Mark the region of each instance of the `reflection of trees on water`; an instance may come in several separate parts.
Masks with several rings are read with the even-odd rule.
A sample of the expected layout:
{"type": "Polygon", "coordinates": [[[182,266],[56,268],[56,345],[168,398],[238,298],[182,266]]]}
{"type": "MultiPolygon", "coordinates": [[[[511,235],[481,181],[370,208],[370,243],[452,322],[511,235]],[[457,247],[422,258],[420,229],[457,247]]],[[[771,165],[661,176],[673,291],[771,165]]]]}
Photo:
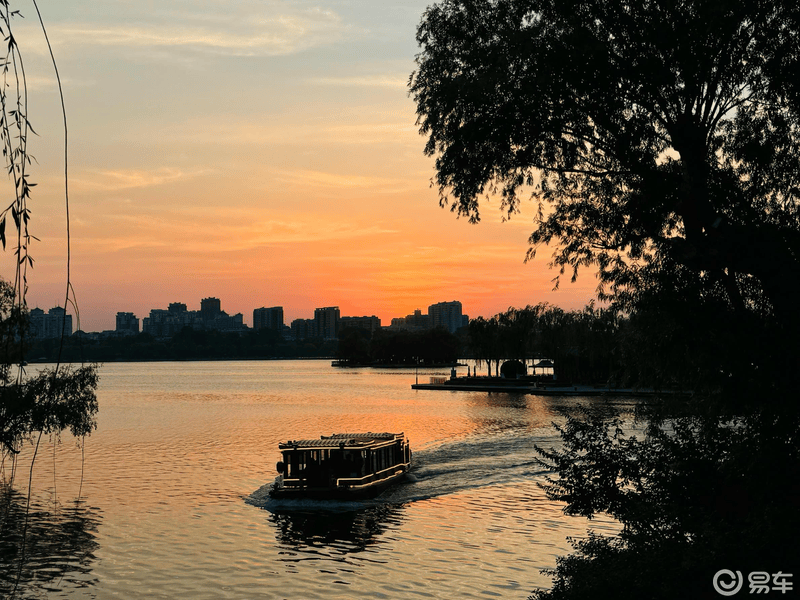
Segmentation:
{"type": "Polygon", "coordinates": [[[638,404],[648,401],[644,398],[605,396],[594,397],[568,396],[548,396],[539,398],[547,406],[549,411],[554,415],[565,418],[582,414],[611,418],[621,414],[625,415],[634,413],[638,404]]]}
{"type": "Polygon", "coordinates": [[[58,506],[57,510],[50,511],[32,503],[28,517],[27,531],[25,531],[26,496],[7,486],[1,486],[0,491],[0,597],[5,598],[17,597],[22,598],[45,596],[49,593],[65,587],[82,588],[93,586],[97,581],[91,576],[98,544],[95,539],[100,517],[98,510],[79,503],[66,506],[58,506]],[[25,539],[22,568],[20,573],[20,558],[22,554],[23,530],[25,539]],[[12,597],[18,575],[20,584],[12,597]]]}
{"type": "Polygon", "coordinates": [[[360,552],[375,544],[390,524],[399,522],[402,505],[386,504],[376,504],[350,511],[272,509],[271,520],[277,527],[277,538],[280,544],[300,552],[316,552],[327,549],[331,549],[340,554],[348,554],[360,552]]]}
{"type": "Polygon", "coordinates": [[[531,420],[532,416],[529,411],[528,396],[524,394],[503,392],[483,392],[475,394],[470,394],[467,398],[467,405],[476,410],[471,410],[469,414],[470,419],[475,425],[477,433],[495,433],[527,427],[531,420]]]}
{"type": "Polygon", "coordinates": [[[482,392],[465,395],[466,404],[471,408],[468,414],[470,419],[475,425],[475,433],[500,433],[512,430],[548,427],[555,421],[561,421],[578,413],[596,414],[608,417],[632,413],[638,403],[642,402],[642,398],[628,397],[602,396],[587,397],[583,396],[539,396],[521,393],[495,392],[482,392]]]}
{"type": "Polygon", "coordinates": [[[495,392],[480,392],[466,396],[466,401],[471,410],[468,414],[470,419],[476,425],[476,433],[503,433],[508,431],[541,428],[549,428],[554,421],[560,421],[577,412],[586,412],[613,415],[631,411],[638,399],[615,397],[547,396],[540,396],[523,393],[495,392]]]}

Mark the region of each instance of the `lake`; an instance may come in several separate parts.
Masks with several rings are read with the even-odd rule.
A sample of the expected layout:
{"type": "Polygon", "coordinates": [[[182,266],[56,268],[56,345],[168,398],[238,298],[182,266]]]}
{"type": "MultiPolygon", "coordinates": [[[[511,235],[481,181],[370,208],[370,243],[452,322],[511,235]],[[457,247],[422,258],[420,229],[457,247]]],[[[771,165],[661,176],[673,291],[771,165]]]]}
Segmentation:
{"type": "MultiPolygon", "coordinates": [[[[586,536],[587,526],[601,533],[615,533],[619,526],[609,519],[588,520],[562,515],[563,505],[549,501],[538,486],[545,474],[535,461],[534,445],[560,445],[553,423],[581,404],[605,402],[596,398],[539,397],[500,393],[412,390],[416,372],[405,369],[336,369],[327,361],[283,361],[112,363],[100,367],[98,427],[81,448],[67,433],[60,443],[42,438],[32,475],[32,499],[21,571],[16,549],[24,519],[32,446],[26,447],[16,464],[15,492],[3,507],[14,526],[0,543],[0,596],[7,597],[19,576],[19,598],[183,598],[200,599],[429,598],[442,599],[503,598],[524,599],[537,587],[550,587],[550,579],[539,571],[554,567],[557,556],[570,552],[567,536],[586,536]],[[276,475],[279,441],[358,431],[405,432],[414,453],[409,479],[369,502],[272,501],[265,492],[276,475]]],[[[419,382],[449,374],[449,369],[419,369],[419,382]]],[[[611,402],[624,410],[633,407],[630,398],[611,402]]],[[[12,466],[7,459],[2,468],[7,477],[12,466]]]]}

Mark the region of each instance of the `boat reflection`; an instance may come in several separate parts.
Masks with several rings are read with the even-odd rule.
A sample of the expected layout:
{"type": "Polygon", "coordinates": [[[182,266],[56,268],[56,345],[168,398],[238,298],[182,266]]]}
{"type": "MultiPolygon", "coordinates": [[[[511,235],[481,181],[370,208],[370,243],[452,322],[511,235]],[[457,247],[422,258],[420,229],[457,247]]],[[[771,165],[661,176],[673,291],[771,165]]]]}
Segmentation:
{"type": "Polygon", "coordinates": [[[0,488],[0,597],[5,598],[43,597],[55,591],[90,588],[98,582],[93,573],[96,552],[99,546],[95,538],[101,518],[99,510],[79,502],[47,508],[32,501],[26,524],[26,496],[4,484],[0,488]]]}
{"type": "Polygon", "coordinates": [[[361,552],[378,543],[382,534],[392,525],[400,522],[402,518],[403,505],[376,502],[354,508],[355,503],[343,504],[339,506],[333,503],[321,503],[316,507],[303,504],[296,507],[283,507],[269,508],[271,521],[276,527],[276,536],[279,543],[283,548],[303,553],[333,553],[344,555],[361,552]]]}

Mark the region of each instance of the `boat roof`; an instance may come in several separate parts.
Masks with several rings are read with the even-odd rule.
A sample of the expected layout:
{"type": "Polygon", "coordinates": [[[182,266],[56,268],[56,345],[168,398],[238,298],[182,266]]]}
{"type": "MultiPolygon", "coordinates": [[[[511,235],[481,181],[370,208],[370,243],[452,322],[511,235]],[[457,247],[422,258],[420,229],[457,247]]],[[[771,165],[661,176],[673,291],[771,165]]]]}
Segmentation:
{"type": "Polygon", "coordinates": [[[338,433],[327,436],[322,436],[318,439],[291,440],[279,443],[279,449],[300,449],[335,448],[343,446],[346,448],[357,448],[361,449],[389,442],[392,442],[403,439],[404,433],[375,433],[369,432],[367,433],[338,433]]]}

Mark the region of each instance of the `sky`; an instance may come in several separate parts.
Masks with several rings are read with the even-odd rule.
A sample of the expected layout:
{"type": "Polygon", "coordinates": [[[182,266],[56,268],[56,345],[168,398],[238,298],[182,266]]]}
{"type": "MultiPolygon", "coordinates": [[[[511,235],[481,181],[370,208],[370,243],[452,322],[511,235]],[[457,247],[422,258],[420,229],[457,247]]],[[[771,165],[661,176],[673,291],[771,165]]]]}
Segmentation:
{"type": "MultiPolygon", "coordinates": [[[[312,318],[314,307],[339,306],[342,316],[377,315],[384,324],[437,302],[459,300],[470,318],[546,301],[566,309],[582,307],[595,296],[596,281],[589,272],[553,291],[549,248],[540,249],[535,260],[524,263],[535,206],[528,202],[510,221],[503,222],[498,201],[482,204],[482,222],[474,225],[439,206],[437,189],[431,186],[435,159],[425,156],[407,83],[418,51],[414,34],[429,1],[320,0],[313,2],[277,0],[38,0],[62,79],[68,120],[71,274],[83,331],[114,329],[116,311],[133,312],[141,319],[172,302],[185,302],[190,310],[199,310],[201,297],[217,297],[228,314],[242,313],[251,325],[253,308],[283,306],[286,323],[296,318],[312,318]]],[[[66,274],[66,225],[63,174],[63,130],[55,76],[32,3],[16,2],[24,17],[12,23],[25,63],[29,92],[28,116],[38,135],[28,145],[37,162],[32,165],[31,233],[40,239],[30,250],[35,262],[29,277],[28,305],[47,309],[64,302],[66,274]]],[[[7,249],[0,272],[7,280],[13,276],[13,255],[7,249]]]]}

